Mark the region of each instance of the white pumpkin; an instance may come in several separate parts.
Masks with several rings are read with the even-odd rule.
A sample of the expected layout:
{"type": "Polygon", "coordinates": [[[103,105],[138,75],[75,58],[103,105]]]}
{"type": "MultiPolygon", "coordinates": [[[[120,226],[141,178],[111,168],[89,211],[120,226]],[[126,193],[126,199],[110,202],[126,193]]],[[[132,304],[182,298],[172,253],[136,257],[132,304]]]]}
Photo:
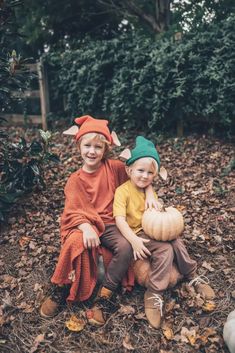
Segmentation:
{"type": "Polygon", "coordinates": [[[223,337],[225,342],[229,349],[230,353],[235,353],[235,310],[234,310],[228,315],[227,320],[224,326],[223,333],[223,337]]]}
{"type": "Polygon", "coordinates": [[[159,211],[153,208],[152,210],[148,209],[144,212],[142,219],[142,227],[145,233],[151,238],[160,241],[169,241],[178,238],[182,233],[184,229],[184,222],[182,214],[174,207],[169,207],[159,211]]]}

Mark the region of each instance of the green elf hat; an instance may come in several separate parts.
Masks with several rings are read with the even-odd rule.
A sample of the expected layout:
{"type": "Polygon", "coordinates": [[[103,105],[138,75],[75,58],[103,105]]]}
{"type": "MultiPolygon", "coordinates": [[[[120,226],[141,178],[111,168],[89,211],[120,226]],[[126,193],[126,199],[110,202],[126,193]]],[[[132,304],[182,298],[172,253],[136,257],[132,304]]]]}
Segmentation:
{"type": "Polygon", "coordinates": [[[126,161],[126,165],[128,166],[135,162],[137,160],[141,158],[150,157],[154,159],[158,164],[159,170],[160,168],[160,158],[155,146],[154,145],[150,140],[148,140],[142,136],[137,136],[136,141],[136,145],[134,149],[130,151],[131,153],[131,157],[127,160],[126,161]]]}

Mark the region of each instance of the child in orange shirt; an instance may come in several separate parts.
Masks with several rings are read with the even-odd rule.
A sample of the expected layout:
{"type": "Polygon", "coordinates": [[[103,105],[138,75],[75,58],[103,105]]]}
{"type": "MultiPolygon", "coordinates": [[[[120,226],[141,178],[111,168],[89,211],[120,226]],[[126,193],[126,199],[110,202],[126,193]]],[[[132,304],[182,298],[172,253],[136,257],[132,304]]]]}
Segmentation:
{"type": "MultiPolygon", "coordinates": [[[[74,134],[83,162],[82,168],[72,174],[69,178],[65,187],[65,205],[61,220],[61,231],[62,247],[56,268],[51,280],[56,286],[52,294],[43,303],[40,309],[40,314],[44,317],[53,317],[58,311],[60,305],[64,299],[71,302],[78,301],[84,301],[90,297],[97,282],[97,255],[98,251],[102,252],[106,268],[105,278],[94,306],[87,314],[89,322],[99,325],[105,324],[105,312],[112,295],[121,282],[128,287],[134,286],[134,276],[132,271],[128,269],[133,257],[131,245],[122,235],[116,226],[112,211],[114,193],[116,188],[127,180],[124,164],[120,161],[105,158],[110,146],[114,144],[120,144],[115,133],[110,133],[108,126],[108,121],[96,119],[89,116],[83,116],[74,120],[81,128],[73,127],[67,131],[67,134],[74,134]],[[107,248],[112,252],[111,260],[107,248]]],[[[151,187],[149,200],[152,196],[151,187]]]]}

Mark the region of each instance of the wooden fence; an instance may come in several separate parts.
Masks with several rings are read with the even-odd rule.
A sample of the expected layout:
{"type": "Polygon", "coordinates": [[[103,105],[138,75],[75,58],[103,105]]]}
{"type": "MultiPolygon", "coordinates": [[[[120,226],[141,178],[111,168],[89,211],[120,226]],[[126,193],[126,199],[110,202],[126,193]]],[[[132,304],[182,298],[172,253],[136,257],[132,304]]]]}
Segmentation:
{"type": "Polygon", "coordinates": [[[47,116],[50,111],[49,93],[48,88],[48,83],[47,72],[43,63],[41,59],[39,62],[32,64],[26,64],[27,69],[32,72],[36,72],[37,74],[39,85],[39,89],[35,90],[28,90],[23,92],[13,91],[12,95],[16,98],[36,99],[40,99],[40,106],[41,114],[39,115],[27,114],[26,116],[23,114],[17,114],[13,113],[9,114],[1,114],[6,120],[9,123],[16,125],[22,124],[26,122],[30,124],[39,124],[42,126],[43,130],[47,130],[47,116]]]}

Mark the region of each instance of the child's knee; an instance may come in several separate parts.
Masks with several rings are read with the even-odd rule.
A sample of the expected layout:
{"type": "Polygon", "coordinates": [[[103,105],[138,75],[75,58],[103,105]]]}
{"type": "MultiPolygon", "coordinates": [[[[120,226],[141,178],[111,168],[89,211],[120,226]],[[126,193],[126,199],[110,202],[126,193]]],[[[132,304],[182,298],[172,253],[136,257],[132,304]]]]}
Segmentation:
{"type": "Polygon", "coordinates": [[[174,252],[173,247],[171,243],[165,242],[166,243],[162,243],[160,250],[160,253],[164,254],[165,256],[169,256],[173,258],[174,256],[174,252]]]}
{"type": "Polygon", "coordinates": [[[133,255],[133,252],[131,244],[124,238],[120,241],[116,250],[116,254],[117,253],[124,259],[131,259],[133,255]]]}

